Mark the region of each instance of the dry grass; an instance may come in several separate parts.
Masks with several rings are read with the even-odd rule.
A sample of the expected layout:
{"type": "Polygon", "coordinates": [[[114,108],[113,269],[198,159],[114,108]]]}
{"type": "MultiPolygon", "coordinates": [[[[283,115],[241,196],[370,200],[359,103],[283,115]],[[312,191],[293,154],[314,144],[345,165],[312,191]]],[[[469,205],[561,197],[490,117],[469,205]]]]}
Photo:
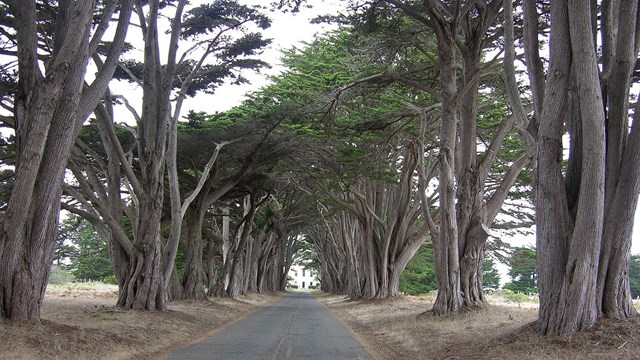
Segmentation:
{"type": "Polygon", "coordinates": [[[112,286],[82,284],[75,286],[49,287],[43,306],[41,324],[12,324],[6,321],[0,322],[0,359],[156,359],[163,358],[176,348],[198,340],[253,310],[277,300],[281,295],[255,295],[242,297],[236,300],[225,298],[207,302],[182,301],[169,304],[169,311],[161,312],[119,311],[113,307],[116,301],[116,289],[112,286]]]}
{"type": "MultiPolygon", "coordinates": [[[[640,359],[640,320],[620,322],[604,320],[591,330],[572,337],[541,337],[533,331],[532,326],[538,311],[529,304],[489,305],[486,309],[466,312],[450,318],[435,317],[425,313],[432,305],[433,297],[404,297],[374,301],[349,301],[344,296],[317,294],[318,298],[342,320],[383,359],[599,359],[640,359]]],[[[186,301],[171,303],[167,312],[153,312],[119,311],[112,307],[116,300],[115,288],[111,286],[81,284],[73,286],[50,287],[42,311],[43,322],[38,325],[0,322],[0,359],[162,359],[176,348],[201,339],[255,309],[276,301],[281,295],[253,295],[234,300],[226,298],[207,302],[192,302],[186,301]]]]}
{"type": "Polygon", "coordinates": [[[536,334],[532,327],[537,315],[537,310],[526,304],[507,306],[490,305],[485,309],[470,311],[448,318],[436,317],[426,313],[431,308],[433,299],[409,297],[372,301],[349,301],[343,296],[319,294],[318,298],[357,333],[384,359],[577,359],[640,359],[640,321],[603,321],[591,330],[572,337],[544,337],[536,334]]]}

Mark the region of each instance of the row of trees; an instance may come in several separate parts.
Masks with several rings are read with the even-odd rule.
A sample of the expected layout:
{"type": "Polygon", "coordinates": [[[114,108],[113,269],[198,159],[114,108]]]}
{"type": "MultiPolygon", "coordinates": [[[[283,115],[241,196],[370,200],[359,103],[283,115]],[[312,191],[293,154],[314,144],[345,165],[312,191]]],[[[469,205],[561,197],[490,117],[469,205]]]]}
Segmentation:
{"type": "MultiPolygon", "coordinates": [[[[482,304],[482,259],[490,227],[516,178],[528,164],[533,164],[537,235],[538,282],[540,293],[540,315],[538,331],[545,334],[571,334],[591,327],[600,317],[627,318],[635,315],[629,291],[628,273],[633,217],[638,197],[637,134],[637,109],[630,113],[632,97],[630,93],[638,51],[638,1],[585,2],[579,1],[541,3],[524,0],[515,17],[511,1],[399,1],[389,0],[359,7],[363,27],[375,33],[389,23],[397,29],[406,24],[405,31],[399,30],[406,55],[414,48],[416,59],[422,56],[431,61],[412,71],[410,80],[399,66],[402,56],[396,55],[388,64],[388,71],[377,76],[419,89],[437,99],[439,129],[430,136],[435,139],[438,171],[438,210],[423,212],[433,245],[439,293],[432,312],[442,315],[482,304]],[[482,95],[501,88],[508,102],[509,114],[499,121],[492,137],[482,137],[478,123],[483,117],[482,95]],[[497,186],[489,186],[489,176],[508,133],[515,133],[524,152],[510,161],[497,186]],[[521,42],[528,81],[531,107],[523,106],[515,68],[516,33],[521,42]],[[549,65],[545,73],[540,55],[541,27],[549,30],[549,65]],[[485,60],[486,53],[503,43],[504,58],[485,60]],[[563,137],[566,133],[570,143],[567,161],[563,161],[563,137]],[[502,74],[502,85],[489,81],[497,71],[502,74]],[[435,76],[425,76],[430,69],[435,76]]],[[[417,108],[427,124],[432,103],[421,103],[416,95],[404,105],[417,108]]],[[[425,168],[410,178],[423,179],[430,172],[425,168]]],[[[380,224],[390,217],[373,217],[380,224]]],[[[425,210],[432,204],[427,200],[420,205],[425,210]]],[[[363,206],[370,213],[375,213],[374,206],[363,206]]],[[[418,197],[427,196],[427,191],[418,191],[418,197]]],[[[496,104],[495,96],[486,102],[496,104]]],[[[386,268],[395,271],[394,263],[386,268]]],[[[408,164],[410,155],[402,157],[408,164]]]]}
{"type": "MultiPolygon", "coordinates": [[[[72,216],[64,220],[61,224],[54,260],[54,264],[63,270],[71,274],[75,279],[99,281],[111,281],[116,279],[108,249],[106,245],[86,220],[76,216],[72,216]]],[[[500,261],[505,263],[509,268],[508,274],[510,281],[504,284],[503,288],[522,293],[537,293],[537,278],[536,255],[535,249],[528,247],[515,247],[500,256],[500,261]]],[[[428,247],[422,247],[411,260],[401,275],[400,282],[400,292],[415,295],[430,293],[437,290],[432,249],[428,247]]],[[[496,262],[490,258],[485,258],[483,268],[483,288],[487,291],[500,289],[501,278],[496,266],[496,262]]],[[[309,269],[315,269],[321,267],[307,242],[300,242],[298,251],[294,254],[293,263],[302,263],[309,269]]],[[[630,288],[633,299],[640,297],[640,255],[632,255],[630,261],[630,288]]],[[[181,266],[182,262],[177,262],[177,269],[179,274],[184,274],[185,269],[181,266]]],[[[179,257],[184,254],[179,253],[179,257]]]]}
{"type": "Polygon", "coordinates": [[[292,144],[280,140],[287,134],[272,134],[281,120],[279,114],[269,110],[231,115],[214,123],[203,123],[202,114],[188,113],[188,126],[177,135],[184,100],[200,92],[212,92],[227,79],[243,83],[242,70],[256,70],[267,65],[254,57],[270,42],[250,29],[265,29],[271,21],[257,10],[228,0],[190,7],[185,0],[164,2],[104,1],[9,1],[2,3],[3,53],[11,58],[3,68],[8,93],[3,96],[3,107],[13,115],[2,116],[5,124],[15,130],[6,164],[14,170],[6,184],[9,196],[3,215],[0,280],[2,318],[37,321],[53,256],[60,207],[89,221],[108,247],[120,291],[118,306],[131,309],[164,310],[167,299],[204,298],[206,292],[236,294],[256,289],[273,291],[284,287],[286,272],[296,240],[289,232],[296,222],[288,220],[300,200],[264,175],[292,144]],[[136,109],[134,98],[112,93],[108,86],[114,79],[126,80],[141,88],[141,106],[136,109]],[[129,110],[136,126],[117,125],[118,105],[129,110]],[[121,54],[141,44],[142,61],[120,59],[121,54]],[[183,238],[184,278],[178,279],[175,260],[183,238]],[[93,83],[85,83],[85,73],[89,63],[98,70],[93,83]],[[133,28],[140,33],[127,37],[127,30],[133,28]],[[106,34],[114,34],[113,40],[101,39],[106,34]],[[89,125],[82,127],[89,116],[93,116],[89,125]],[[179,51],[179,44],[188,45],[184,51],[179,51]],[[115,18],[116,30],[110,30],[115,18]]]}
{"type": "MultiPolygon", "coordinates": [[[[280,289],[286,284],[286,272],[303,233],[318,258],[324,290],[347,293],[352,298],[381,298],[399,294],[402,271],[425,243],[432,247],[438,294],[432,312],[441,316],[484,305],[483,282],[486,245],[501,208],[524,225],[531,223],[526,212],[514,213],[513,207],[527,207],[526,186],[532,186],[536,213],[538,280],[541,302],[538,329],[543,334],[570,334],[591,327],[600,316],[619,318],[634,316],[628,274],[633,214],[638,196],[636,111],[630,112],[631,87],[638,50],[638,0],[595,2],[517,2],[503,1],[349,1],[348,14],[324,18],[342,24],[338,31],[285,54],[287,71],[236,109],[216,115],[188,113],[186,124],[181,122],[184,99],[202,92],[212,92],[226,79],[244,82],[240,71],[266,65],[255,57],[268,42],[250,29],[266,28],[270,20],[255,9],[224,0],[190,8],[186,0],[137,2],[123,0],[58,2],[8,1],[3,24],[6,53],[17,58],[13,97],[3,97],[3,105],[14,114],[2,118],[15,129],[12,187],[2,222],[0,281],[2,317],[19,320],[37,319],[52,256],[61,196],[63,208],[88,220],[108,246],[120,289],[119,307],[138,309],[164,309],[167,300],[280,289]],[[144,61],[118,60],[130,22],[143,40],[144,61]],[[128,81],[142,88],[142,106],[107,89],[112,78],[128,81]],[[550,55],[546,72],[538,48],[548,32],[550,55]],[[115,124],[123,106],[137,122],[133,127],[115,124]],[[91,84],[83,83],[89,59],[99,71],[91,84]],[[562,159],[564,128],[570,140],[568,161],[562,159]],[[116,13],[119,21],[115,32],[105,31],[116,13]],[[515,61],[522,57],[526,71],[519,77],[515,61]],[[115,34],[113,41],[99,41],[106,34],[115,34]],[[80,127],[92,113],[94,122],[80,127]]],[[[281,6],[301,5],[282,1],[281,6]]]]}

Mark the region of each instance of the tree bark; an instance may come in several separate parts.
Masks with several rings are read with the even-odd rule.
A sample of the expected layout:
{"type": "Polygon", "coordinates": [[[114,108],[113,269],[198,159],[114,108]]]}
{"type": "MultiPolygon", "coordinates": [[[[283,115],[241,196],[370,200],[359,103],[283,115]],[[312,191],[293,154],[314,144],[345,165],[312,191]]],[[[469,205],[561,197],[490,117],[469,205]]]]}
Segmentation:
{"type": "MultiPolygon", "coordinates": [[[[39,321],[40,311],[49,274],[57,231],[58,219],[65,166],[70,156],[71,148],[86,114],[80,111],[83,107],[95,105],[106,89],[106,82],[97,81],[83,92],[84,78],[91,50],[89,37],[94,6],[94,1],[60,1],[56,18],[53,23],[55,31],[52,51],[45,65],[45,75],[41,72],[38,60],[38,34],[35,1],[8,1],[9,8],[15,18],[17,41],[18,71],[18,87],[14,102],[16,150],[15,185],[3,219],[0,240],[0,317],[18,321],[39,321]]],[[[120,24],[109,54],[108,63],[119,56],[128,23],[128,12],[130,2],[123,2],[120,17],[120,24]]],[[[111,76],[115,65],[105,67],[98,72],[96,80],[111,76]]]]}
{"type": "MultiPolygon", "coordinates": [[[[145,46],[144,54],[143,89],[143,110],[137,125],[138,155],[141,168],[140,180],[131,172],[127,173],[129,181],[133,183],[139,205],[139,213],[135,238],[135,253],[130,259],[130,275],[125,282],[125,289],[119,295],[118,306],[128,309],[166,310],[166,291],[164,274],[161,270],[163,263],[161,253],[161,235],[160,228],[164,191],[163,187],[167,128],[170,111],[170,93],[175,71],[175,52],[177,48],[178,33],[172,32],[170,40],[168,62],[163,66],[160,61],[160,54],[157,23],[159,14],[159,0],[149,1],[149,12],[142,28],[145,46]]],[[[185,1],[181,0],[177,8],[174,22],[181,17],[185,1]]],[[[138,7],[138,14],[143,20],[142,8],[138,7]]]]}
{"type": "Polygon", "coordinates": [[[183,299],[206,300],[206,295],[203,280],[205,276],[203,262],[203,252],[204,248],[202,232],[206,210],[201,200],[193,203],[186,213],[186,222],[187,230],[185,246],[184,250],[185,254],[185,267],[182,284],[184,289],[183,299]]]}
{"type": "Polygon", "coordinates": [[[629,258],[634,217],[638,196],[638,155],[640,144],[637,131],[640,108],[636,102],[631,133],[627,133],[630,81],[636,61],[637,43],[629,39],[637,39],[639,31],[637,25],[638,1],[610,1],[603,4],[602,11],[603,62],[602,87],[606,105],[607,149],[605,220],[598,275],[598,303],[601,314],[611,318],[624,319],[636,316],[629,289],[629,258]]]}
{"type": "Polygon", "coordinates": [[[595,55],[591,25],[591,10],[588,2],[570,1],[569,5],[558,3],[552,3],[551,75],[547,86],[544,111],[541,122],[541,135],[538,147],[538,182],[536,210],[538,216],[537,227],[539,286],[541,299],[538,331],[545,334],[561,334],[570,335],[592,327],[598,317],[596,282],[604,215],[605,157],[604,111],[599,82],[597,60],[595,55]],[[581,132],[573,136],[582,136],[579,198],[574,210],[575,218],[571,215],[566,191],[562,183],[562,145],[561,141],[565,101],[568,93],[569,63],[575,74],[580,113],[572,114],[581,124],[581,132]]]}
{"type": "Polygon", "coordinates": [[[440,63],[440,78],[442,110],[439,150],[440,171],[439,186],[440,214],[440,227],[439,236],[433,238],[434,250],[434,258],[438,288],[438,295],[431,311],[437,315],[448,315],[457,311],[463,306],[461,287],[458,240],[458,228],[456,216],[455,171],[455,161],[458,101],[457,93],[456,58],[455,33],[457,29],[457,19],[453,19],[453,23],[447,22],[433,5],[429,10],[433,19],[443,19],[439,21],[434,21],[434,28],[438,44],[438,52],[440,63]]]}
{"type": "Polygon", "coordinates": [[[155,183],[147,179],[147,187],[146,196],[139,199],[140,205],[140,216],[138,221],[137,232],[135,236],[134,254],[129,261],[129,276],[125,281],[123,290],[119,295],[117,306],[127,309],[142,310],[166,310],[166,294],[164,284],[164,279],[160,270],[162,261],[161,254],[161,234],[160,229],[163,197],[164,193],[161,179],[157,178],[155,183]]]}

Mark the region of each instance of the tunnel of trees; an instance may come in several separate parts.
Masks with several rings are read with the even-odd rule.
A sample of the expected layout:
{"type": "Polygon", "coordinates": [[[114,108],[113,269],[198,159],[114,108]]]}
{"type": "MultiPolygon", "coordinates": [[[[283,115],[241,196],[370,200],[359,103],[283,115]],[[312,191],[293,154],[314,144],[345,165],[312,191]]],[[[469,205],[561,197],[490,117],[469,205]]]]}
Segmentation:
{"type": "Polygon", "coordinates": [[[378,299],[410,292],[438,291],[431,313],[442,316],[485,306],[484,291],[498,287],[494,262],[509,253],[511,289],[540,294],[538,333],[570,335],[590,328],[602,317],[621,319],[637,316],[631,302],[639,287],[629,274],[638,272],[638,259],[630,257],[632,225],[640,187],[639,101],[637,91],[640,32],[638,0],[586,1],[540,1],[350,0],[340,12],[318,18],[333,29],[298,48],[282,51],[283,71],[237,106],[223,112],[197,112],[187,108],[187,100],[224,101],[221,85],[247,83],[246,74],[269,66],[260,55],[271,42],[262,35],[279,11],[296,11],[315,0],[281,1],[272,5],[274,13],[239,1],[133,0],[5,0],[1,2],[0,120],[7,129],[1,140],[0,315],[5,319],[38,321],[51,265],[93,250],[103,254],[99,263],[74,262],[73,272],[81,275],[86,267],[98,268],[119,287],[118,308],[163,311],[169,301],[285,290],[289,267],[300,250],[321,274],[321,290],[345,294],[352,299],[378,299]],[[505,248],[501,238],[505,229],[515,231],[536,225],[536,248],[505,248]]]}

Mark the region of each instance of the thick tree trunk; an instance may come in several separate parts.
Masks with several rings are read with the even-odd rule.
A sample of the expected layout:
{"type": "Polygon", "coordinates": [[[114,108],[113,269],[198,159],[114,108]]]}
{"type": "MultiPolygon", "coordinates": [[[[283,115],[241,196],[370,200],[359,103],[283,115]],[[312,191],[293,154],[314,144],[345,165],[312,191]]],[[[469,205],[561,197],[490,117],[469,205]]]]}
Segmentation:
{"type": "Polygon", "coordinates": [[[457,86],[455,54],[456,50],[455,37],[456,25],[444,22],[435,25],[438,42],[438,53],[441,64],[440,83],[442,90],[442,120],[440,132],[439,156],[440,166],[439,192],[440,208],[440,231],[439,236],[433,238],[434,250],[434,258],[438,288],[438,295],[431,311],[437,315],[447,315],[458,311],[463,305],[463,300],[461,292],[457,220],[456,211],[455,170],[455,151],[457,130],[457,86]]]}
{"type": "Polygon", "coordinates": [[[48,278],[56,236],[64,170],[80,124],[77,114],[84,77],[89,57],[88,50],[89,31],[93,8],[93,1],[85,1],[74,4],[61,4],[56,23],[56,35],[53,53],[47,64],[46,77],[41,74],[37,61],[37,38],[35,1],[13,1],[8,4],[16,20],[17,31],[19,88],[14,102],[14,111],[16,126],[16,154],[15,185],[2,222],[2,231],[0,235],[0,317],[18,321],[39,321],[41,306],[48,278]]]}
{"type": "Polygon", "coordinates": [[[634,217],[638,199],[640,170],[640,138],[638,131],[640,116],[640,108],[637,101],[634,111],[634,117],[630,135],[628,131],[628,120],[630,81],[636,62],[637,43],[629,40],[637,38],[638,29],[637,24],[638,0],[603,3],[601,11],[601,27],[603,42],[602,68],[604,72],[601,76],[603,92],[606,102],[607,150],[605,219],[598,275],[598,304],[601,315],[618,319],[624,319],[636,316],[630,292],[629,275],[629,258],[634,217]]]}
{"type": "Polygon", "coordinates": [[[480,221],[475,218],[472,221],[470,229],[465,233],[465,245],[460,262],[461,274],[461,289],[465,307],[480,307],[484,306],[483,278],[483,262],[484,258],[485,244],[489,234],[488,228],[480,221]]]}
{"type": "Polygon", "coordinates": [[[460,258],[460,283],[464,307],[484,307],[484,300],[482,282],[483,272],[484,246],[489,234],[484,224],[487,222],[484,204],[484,179],[480,178],[487,175],[480,173],[477,158],[477,120],[478,114],[477,95],[479,84],[478,76],[480,55],[472,45],[482,40],[474,37],[467,46],[468,48],[463,55],[464,63],[464,71],[463,76],[466,95],[462,97],[460,107],[461,120],[460,141],[457,145],[460,149],[460,156],[457,160],[460,164],[461,173],[456,178],[458,178],[456,211],[458,232],[458,246],[460,258]]]}
{"type": "Polygon", "coordinates": [[[182,285],[184,289],[183,299],[200,300],[206,300],[206,295],[203,280],[205,276],[203,262],[203,249],[204,251],[202,231],[204,222],[205,210],[202,201],[196,201],[190,206],[185,215],[187,229],[186,240],[184,249],[185,255],[185,266],[182,285]]]}
{"type": "Polygon", "coordinates": [[[629,275],[629,259],[635,210],[637,205],[640,188],[640,103],[636,102],[635,114],[631,131],[621,163],[623,164],[615,192],[606,208],[607,213],[605,217],[602,248],[600,259],[598,277],[598,300],[599,308],[603,315],[611,318],[624,319],[636,316],[636,312],[633,306],[630,292],[629,275]]]}
{"type": "Polygon", "coordinates": [[[625,319],[636,316],[637,313],[633,306],[629,278],[629,267],[631,243],[631,236],[634,219],[634,211],[637,204],[638,194],[625,194],[621,200],[628,204],[620,204],[614,199],[612,203],[615,207],[608,212],[604,223],[603,241],[598,272],[598,308],[603,316],[618,319],[625,319]],[[634,206],[630,210],[629,206],[634,206]]]}
{"type": "Polygon", "coordinates": [[[540,301],[539,316],[537,328],[540,333],[551,333],[555,319],[559,311],[560,290],[563,282],[563,273],[554,269],[564,269],[563,265],[567,256],[568,236],[570,232],[570,223],[567,199],[564,190],[562,155],[563,120],[567,115],[569,72],[571,61],[571,55],[567,22],[568,18],[566,4],[554,1],[551,8],[552,21],[551,25],[550,60],[549,76],[545,90],[545,98],[539,133],[537,151],[538,155],[536,173],[536,237],[540,301]]]}
{"type": "Polygon", "coordinates": [[[157,179],[155,189],[147,189],[148,197],[140,199],[140,217],[138,223],[138,232],[135,237],[134,256],[130,259],[129,268],[130,276],[126,279],[123,290],[119,295],[117,306],[127,309],[142,310],[166,310],[166,294],[164,284],[164,279],[161,272],[161,234],[160,229],[163,197],[164,193],[161,180],[157,179]]]}
{"type": "Polygon", "coordinates": [[[413,257],[420,248],[424,242],[422,239],[411,239],[404,249],[390,267],[389,282],[389,289],[388,296],[400,296],[400,277],[402,273],[405,269],[408,264],[413,257]]]}
{"type": "Polygon", "coordinates": [[[600,88],[597,62],[594,50],[589,3],[571,0],[568,4],[552,3],[551,77],[546,93],[549,98],[545,98],[545,111],[542,118],[540,139],[537,202],[538,223],[539,284],[541,299],[538,329],[541,333],[571,335],[591,327],[596,322],[598,315],[596,284],[604,217],[605,155],[604,111],[600,88]],[[564,186],[552,189],[562,177],[561,156],[562,114],[562,104],[566,93],[566,79],[569,59],[580,59],[571,63],[575,74],[579,104],[579,114],[574,114],[581,123],[581,130],[582,141],[579,191],[575,211],[575,222],[570,219],[564,186]]]}

